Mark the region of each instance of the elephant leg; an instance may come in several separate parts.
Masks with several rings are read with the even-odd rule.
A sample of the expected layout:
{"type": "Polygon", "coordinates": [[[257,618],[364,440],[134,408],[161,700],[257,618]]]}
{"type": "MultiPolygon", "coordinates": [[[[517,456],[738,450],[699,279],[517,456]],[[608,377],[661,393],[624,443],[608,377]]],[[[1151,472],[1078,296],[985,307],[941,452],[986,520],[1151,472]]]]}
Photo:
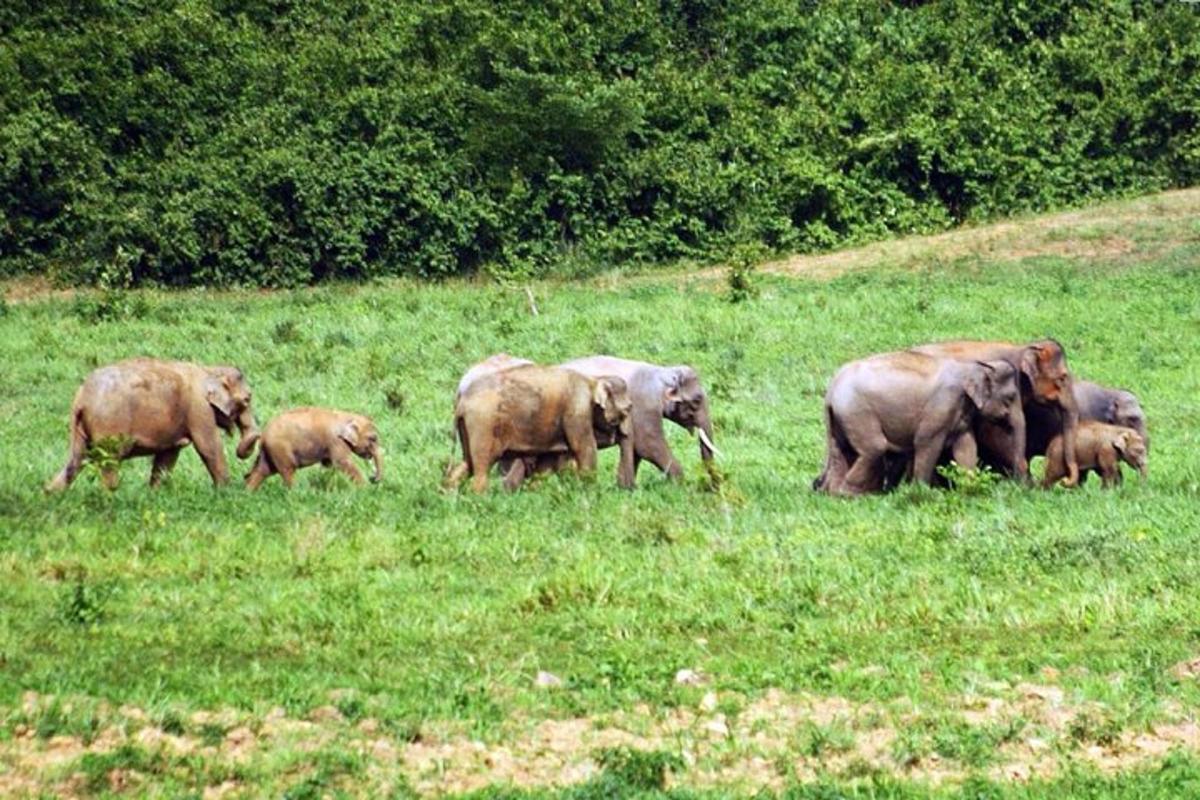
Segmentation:
{"type": "Polygon", "coordinates": [[[102,484],[110,491],[114,491],[118,488],[120,481],[120,473],[117,466],[102,468],[100,472],[102,484]]]}
{"type": "Polygon", "coordinates": [[[247,490],[254,491],[261,485],[263,481],[271,475],[273,471],[271,464],[264,448],[260,446],[259,455],[252,470],[245,476],[245,483],[247,490]]]}
{"type": "Polygon", "coordinates": [[[913,459],[913,481],[931,485],[935,473],[935,469],[943,451],[946,437],[945,433],[936,433],[928,436],[919,436],[915,444],[913,459]]]}
{"type": "Polygon", "coordinates": [[[448,488],[452,489],[457,487],[470,471],[467,461],[460,461],[449,469],[444,480],[444,485],[448,488]]]}
{"type": "Polygon", "coordinates": [[[840,486],[834,487],[833,491],[839,494],[858,495],[882,490],[882,470],[884,460],[888,450],[888,443],[878,420],[870,418],[860,418],[848,422],[845,426],[849,443],[857,454],[857,458],[846,474],[840,486]]]}
{"type": "Polygon", "coordinates": [[[1042,487],[1048,489],[1052,487],[1066,474],[1066,469],[1063,462],[1062,443],[1061,437],[1055,437],[1047,446],[1045,454],[1045,466],[1042,487]]]}
{"type": "Polygon", "coordinates": [[[361,472],[353,461],[349,453],[345,453],[334,460],[334,465],[336,469],[346,475],[355,485],[363,485],[365,480],[361,472]]]}
{"type": "Polygon", "coordinates": [[[564,432],[568,446],[577,464],[581,474],[590,474],[595,472],[597,461],[597,447],[590,417],[582,424],[575,424],[569,423],[564,426],[564,432]]]}
{"type": "Polygon", "coordinates": [[[641,459],[649,461],[670,478],[675,479],[683,477],[683,469],[660,432],[657,436],[653,435],[640,437],[635,446],[636,455],[641,459]]]}
{"type": "Polygon", "coordinates": [[[472,435],[469,440],[470,455],[469,460],[472,473],[472,490],[476,493],[481,493],[486,490],[488,481],[488,473],[500,453],[495,452],[496,448],[490,437],[481,435],[472,435]]]}
{"type": "Polygon", "coordinates": [[[508,491],[516,491],[522,484],[526,478],[528,472],[525,458],[515,458],[512,462],[505,474],[503,481],[504,488],[508,491]]]}
{"type": "Polygon", "coordinates": [[[149,483],[150,487],[156,487],[160,485],[163,477],[173,469],[181,451],[181,448],[173,448],[154,454],[149,483]]]}
{"type": "Polygon", "coordinates": [[[205,430],[198,435],[193,430],[192,437],[192,442],[198,454],[205,465],[216,487],[228,483],[229,476],[219,436],[215,430],[205,430]]]}
{"type": "Polygon", "coordinates": [[[978,467],[978,450],[976,440],[973,434],[968,431],[958,436],[953,444],[951,452],[953,461],[964,469],[973,470],[978,467]]]}
{"type": "Polygon", "coordinates": [[[1098,465],[1098,470],[1101,476],[1102,484],[1103,488],[1112,488],[1118,481],[1120,474],[1120,470],[1117,455],[1112,449],[1106,447],[1099,452],[1097,457],[1098,465]]]}

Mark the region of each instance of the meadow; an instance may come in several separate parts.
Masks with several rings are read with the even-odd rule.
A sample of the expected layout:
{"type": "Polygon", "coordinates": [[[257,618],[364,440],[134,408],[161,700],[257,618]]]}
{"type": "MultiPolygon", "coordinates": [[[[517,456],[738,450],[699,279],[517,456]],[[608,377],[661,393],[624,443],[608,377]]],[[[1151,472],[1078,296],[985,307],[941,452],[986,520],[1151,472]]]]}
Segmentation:
{"type": "Polygon", "coordinates": [[[1200,653],[1200,222],[1174,207],[1121,224],[1122,252],[1092,254],[1112,231],[1086,227],[1045,234],[1052,246],[1026,257],[936,252],[824,276],[756,274],[757,295],[732,303],[721,272],[612,274],[529,285],[537,315],[523,287],[477,282],[354,284],[275,292],[50,292],[0,307],[0,793],[313,796],[474,791],[505,796],[791,792],[793,796],[1148,796],[1200,787],[1200,738],[1193,720],[1200,698],[1191,663],[1200,653]],[[946,492],[917,487],[849,502],[810,491],[823,457],[822,398],[827,380],[843,361],[920,342],[961,337],[1030,340],[1050,335],[1062,342],[1076,375],[1136,391],[1151,421],[1150,479],[1104,493],[1095,479],[1080,491],[1042,491],[979,478],[946,492]],[[499,350],[546,362],[599,352],[696,367],[710,392],[720,456],[715,475],[700,469],[696,442],[676,427],[668,436],[688,475],[674,484],[643,464],[633,493],[615,487],[615,451],[603,452],[597,477],[549,476],[519,493],[445,493],[439,480],[458,450],[449,430],[454,385],[468,365],[499,350]],[[275,477],[253,496],[234,483],[216,491],[191,450],[159,491],[147,490],[148,460],[127,462],[111,495],[90,471],[59,497],[40,490],[66,458],[66,418],[74,390],[92,367],[138,353],[239,365],[249,377],[260,422],[293,405],[328,405],[373,415],[386,448],[384,482],[358,490],[333,471],[306,469],[289,493],[275,477]]]}

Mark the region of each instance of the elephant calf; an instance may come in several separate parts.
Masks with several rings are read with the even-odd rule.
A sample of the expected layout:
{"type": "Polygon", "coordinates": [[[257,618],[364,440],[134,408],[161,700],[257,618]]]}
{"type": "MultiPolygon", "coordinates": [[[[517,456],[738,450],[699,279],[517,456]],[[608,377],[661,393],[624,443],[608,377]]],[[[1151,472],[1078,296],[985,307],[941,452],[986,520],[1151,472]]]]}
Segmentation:
{"type": "Polygon", "coordinates": [[[374,471],[370,481],[377,482],[382,478],[382,457],[376,426],[370,418],[358,414],[321,408],[305,407],[285,412],[272,419],[263,430],[257,462],[245,478],[246,488],[254,491],[267,477],[277,473],[288,487],[292,486],[296,469],[319,463],[336,468],[348,476],[356,485],[365,482],[350,454],[373,461],[374,471]]]}
{"type": "MultiPolygon", "coordinates": [[[[75,396],[71,413],[69,461],[46,486],[47,491],[63,490],[73,482],[93,446],[109,441],[113,446],[107,456],[119,460],[140,456],[154,456],[149,483],[155,487],[175,464],[181,449],[193,444],[217,486],[228,481],[228,471],[219,433],[232,434],[236,425],[241,435],[237,448],[238,458],[248,458],[259,436],[251,407],[251,391],[240,369],[228,366],[210,366],[146,358],[134,358],[96,369],[85,380],[75,396]]],[[[106,488],[116,489],[120,477],[112,462],[101,465],[101,476],[106,488]]]]}
{"type": "MultiPolygon", "coordinates": [[[[556,462],[570,455],[582,473],[594,472],[597,459],[597,438],[614,438],[621,449],[617,482],[624,488],[633,487],[633,448],[631,438],[631,403],[625,382],[616,376],[593,379],[568,369],[529,365],[510,368],[476,378],[461,390],[455,404],[455,427],[462,448],[464,463],[447,477],[448,486],[456,486],[468,471],[473,475],[472,486],[477,493],[486,489],[490,467],[501,459],[514,459],[514,467],[524,464],[527,457],[546,457],[556,462]]],[[[514,490],[524,480],[526,469],[514,468],[505,477],[505,487],[514,490]]]]}
{"type": "MultiPolygon", "coordinates": [[[[1121,483],[1122,478],[1119,461],[1124,461],[1139,472],[1144,480],[1147,469],[1147,448],[1143,436],[1134,429],[1087,420],[1078,425],[1076,450],[1081,485],[1090,472],[1099,472],[1103,486],[1107,488],[1121,483]]],[[[1047,447],[1045,476],[1042,485],[1047,488],[1052,486],[1066,474],[1062,436],[1056,436],[1047,447]]]]}

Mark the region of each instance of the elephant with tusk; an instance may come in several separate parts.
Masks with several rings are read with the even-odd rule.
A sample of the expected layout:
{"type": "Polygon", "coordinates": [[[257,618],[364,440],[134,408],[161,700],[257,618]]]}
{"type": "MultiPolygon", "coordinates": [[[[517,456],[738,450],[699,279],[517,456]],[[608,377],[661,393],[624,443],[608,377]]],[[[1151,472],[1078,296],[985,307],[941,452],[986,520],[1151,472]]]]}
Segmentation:
{"type": "Polygon", "coordinates": [[[663,419],[668,419],[699,437],[700,457],[707,462],[720,453],[713,442],[713,430],[707,394],[695,369],[686,365],[663,366],[604,355],[598,355],[568,361],[561,366],[592,377],[610,375],[622,378],[628,387],[633,406],[633,439],[636,467],[643,460],[649,461],[670,477],[675,478],[682,476],[682,467],[667,443],[663,428],[663,419]]]}
{"type": "MultiPolygon", "coordinates": [[[[182,448],[193,444],[217,486],[228,482],[228,472],[219,432],[232,435],[235,427],[241,432],[236,454],[243,459],[250,456],[260,435],[251,408],[251,391],[240,369],[228,366],[210,366],[137,357],[97,369],[88,376],[74,398],[70,424],[70,453],[66,465],[46,486],[47,492],[66,489],[79,473],[91,447],[109,440],[115,450],[107,455],[118,461],[139,456],[153,456],[150,484],[155,487],[174,466],[182,448]]],[[[101,466],[102,481],[110,489],[116,488],[120,479],[113,462],[101,466]]]]}
{"type": "MultiPolygon", "coordinates": [[[[642,460],[648,460],[670,477],[677,478],[683,474],[682,467],[668,445],[663,428],[663,419],[669,419],[698,437],[701,458],[707,461],[720,453],[713,441],[713,430],[707,395],[694,368],[686,365],[666,366],[602,355],[580,358],[558,365],[594,379],[609,376],[621,378],[627,387],[632,404],[632,436],[634,452],[634,473],[642,460]]],[[[482,377],[534,363],[506,353],[498,353],[472,366],[460,380],[457,396],[461,396],[471,384],[482,377]]],[[[561,466],[562,458],[551,457],[525,458],[518,464],[507,458],[501,461],[501,469],[512,483],[527,475],[555,470],[561,466]]],[[[447,481],[454,482],[466,473],[466,464],[461,462],[450,470],[447,481]]],[[[600,436],[597,443],[601,449],[618,444],[614,438],[600,436]]]]}

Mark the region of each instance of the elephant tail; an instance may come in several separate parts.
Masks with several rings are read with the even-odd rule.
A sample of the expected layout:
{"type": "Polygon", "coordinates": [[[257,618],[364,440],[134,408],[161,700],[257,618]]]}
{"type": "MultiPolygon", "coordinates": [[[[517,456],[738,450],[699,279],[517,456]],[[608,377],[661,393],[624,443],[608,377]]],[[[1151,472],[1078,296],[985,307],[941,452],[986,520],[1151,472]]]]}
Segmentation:
{"type": "Polygon", "coordinates": [[[830,491],[831,472],[844,474],[847,467],[846,449],[848,445],[830,405],[826,403],[824,408],[827,436],[827,446],[826,457],[822,472],[812,481],[812,490],[817,491],[830,491]]]}
{"type": "Polygon", "coordinates": [[[88,437],[83,418],[83,407],[77,403],[73,405],[69,427],[69,450],[68,459],[65,465],[59,473],[44,486],[45,490],[49,492],[58,491],[66,488],[80,472],[87,454],[88,442],[88,437]]]}
{"type": "Polygon", "coordinates": [[[457,437],[462,453],[462,458],[469,472],[473,469],[470,452],[470,444],[468,430],[464,417],[460,414],[456,414],[455,418],[455,422],[457,437]]]}

